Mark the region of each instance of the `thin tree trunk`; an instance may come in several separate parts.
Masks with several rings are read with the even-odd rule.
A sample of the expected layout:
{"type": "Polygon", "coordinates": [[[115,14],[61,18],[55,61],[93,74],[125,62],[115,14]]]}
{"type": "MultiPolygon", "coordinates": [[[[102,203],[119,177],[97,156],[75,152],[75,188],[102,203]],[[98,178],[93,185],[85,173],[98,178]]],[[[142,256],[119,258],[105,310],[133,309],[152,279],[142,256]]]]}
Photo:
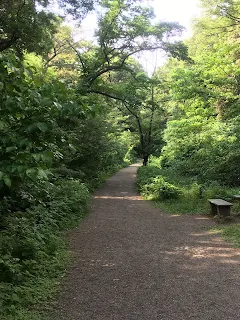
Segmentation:
{"type": "Polygon", "coordinates": [[[149,158],[149,154],[144,154],[143,157],[143,166],[147,166],[149,158]]]}

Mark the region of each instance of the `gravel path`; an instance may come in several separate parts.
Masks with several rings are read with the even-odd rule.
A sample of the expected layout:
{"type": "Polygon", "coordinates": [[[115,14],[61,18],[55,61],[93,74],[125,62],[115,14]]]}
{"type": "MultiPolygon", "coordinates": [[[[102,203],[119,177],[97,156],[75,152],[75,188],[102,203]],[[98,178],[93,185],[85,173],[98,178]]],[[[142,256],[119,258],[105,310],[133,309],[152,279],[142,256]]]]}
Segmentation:
{"type": "Polygon", "coordinates": [[[81,222],[80,227],[73,232],[70,237],[70,243],[73,254],[73,264],[63,282],[62,289],[54,319],[63,320],[150,320],[154,319],[165,320],[185,320],[189,319],[204,320],[240,320],[240,250],[233,249],[216,235],[209,233],[209,229],[216,224],[212,221],[202,216],[177,216],[164,214],[137,195],[134,185],[137,166],[133,165],[122,170],[107,181],[103,188],[96,192],[93,202],[91,214],[81,222]]]}

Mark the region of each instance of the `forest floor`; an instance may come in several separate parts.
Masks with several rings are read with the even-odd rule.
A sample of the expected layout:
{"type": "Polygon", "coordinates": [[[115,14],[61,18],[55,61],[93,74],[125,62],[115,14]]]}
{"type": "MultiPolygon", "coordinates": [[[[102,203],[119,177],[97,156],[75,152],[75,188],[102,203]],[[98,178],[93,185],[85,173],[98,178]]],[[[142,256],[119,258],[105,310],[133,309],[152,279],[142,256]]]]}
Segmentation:
{"type": "Polygon", "coordinates": [[[157,319],[166,320],[185,320],[189,319],[208,320],[233,320],[240,319],[240,250],[233,248],[216,234],[210,231],[217,224],[212,220],[203,216],[190,215],[178,216],[166,214],[153,207],[150,202],[143,200],[135,190],[136,164],[122,170],[107,181],[103,187],[96,192],[93,200],[91,214],[82,221],[79,227],[70,234],[70,246],[73,258],[71,267],[63,280],[59,299],[53,319],[66,320],[149,320],[157,319]]]}

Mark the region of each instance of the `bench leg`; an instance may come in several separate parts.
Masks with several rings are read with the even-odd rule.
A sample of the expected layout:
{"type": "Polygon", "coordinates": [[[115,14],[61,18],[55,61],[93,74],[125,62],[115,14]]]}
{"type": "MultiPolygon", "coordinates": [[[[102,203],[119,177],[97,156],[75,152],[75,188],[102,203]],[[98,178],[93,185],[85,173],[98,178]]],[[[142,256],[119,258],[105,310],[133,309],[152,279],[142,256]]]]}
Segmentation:
{"type": "Polygon", "coordinates": [[[218,213],[217,206],[211,203],[210,202],[211,210],[211,215],[216,216],[218,213]]]}
{"type": "Polygon", "coordinates": [[[230,216],[230,206],[218,206],[217,208],[218,214],[219,216],[223,216],[226,217],[230,216]]]}

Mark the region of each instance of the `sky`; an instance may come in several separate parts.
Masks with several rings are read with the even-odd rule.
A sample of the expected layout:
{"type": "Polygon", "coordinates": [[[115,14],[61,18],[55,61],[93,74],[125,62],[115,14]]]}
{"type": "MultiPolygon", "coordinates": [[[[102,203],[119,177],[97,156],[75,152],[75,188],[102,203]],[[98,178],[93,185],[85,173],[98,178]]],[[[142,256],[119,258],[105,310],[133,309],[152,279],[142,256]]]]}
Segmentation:
{"type": "MultiPolygon", "coordinates": [[[[156,16],[156,20],[178,22],[186,28],[182,38],[185,39],[191,37],[191,26],[192,20],[200,15],[200,0],[145,0],[146,3],[153,6],[156,16]]],[[[155,53],[144,53],[139,59],[145,70],[151,75],[154,69],[163,64],[166,59],[159,51],[155,53]]],[[[91,39],[95,28],[96,28],[96,17],[93,15],[89,15],[83,22],[81,27],[81,31],[80,38],[86,38],[91,39]]]]}
{"type": "MultiPolygon", "coordinates": [[[[154,8],[156,19],[161,20],[178,22],[185,27],[187,31],[183,37],[187,37],[191,36],[191,20],[198,16],[200,12],[199,5],[199,0],[145,0],[146,4],[150,4],[154,8]]],[[[93,31],[96,26],[96,17],[93,15],[89,15],[83,22],[82,26],[82,30],[86,36],[92,37],[93,31]]]]}
{"type": "MultiPolygon", "coordinates": [[[[192,33],[192,29],[191,26],[193,19],[199,16],[201,11],[200,8],[200,0],[152,0],[154,1],[149,1],[153,7],[155,12],[156,18],[158,20],[177,22],[186,28],[186,30],[181,37],[184,39],[191,37],[192,33]]],[[[165,56],[159,52],[153,53],[147,53],[143,55],[140,59],[141,64],[143,65],[145,70],[151,75],[157,67],[163,64],[166,60],[166,56],[165,56]]]]}
{"type": "Polygon", "coordinates": [[[162,20],[178,22],[182,25],[187,28],[187,32],[184,37],[186,37],[191,35],[191,23],[192,19],[193,19],[199,15],[200,11],[199,4],[199,0],[153,0],[152,3],[153,8],[154,6],[155,13],[158,19],[162,20]]]}

